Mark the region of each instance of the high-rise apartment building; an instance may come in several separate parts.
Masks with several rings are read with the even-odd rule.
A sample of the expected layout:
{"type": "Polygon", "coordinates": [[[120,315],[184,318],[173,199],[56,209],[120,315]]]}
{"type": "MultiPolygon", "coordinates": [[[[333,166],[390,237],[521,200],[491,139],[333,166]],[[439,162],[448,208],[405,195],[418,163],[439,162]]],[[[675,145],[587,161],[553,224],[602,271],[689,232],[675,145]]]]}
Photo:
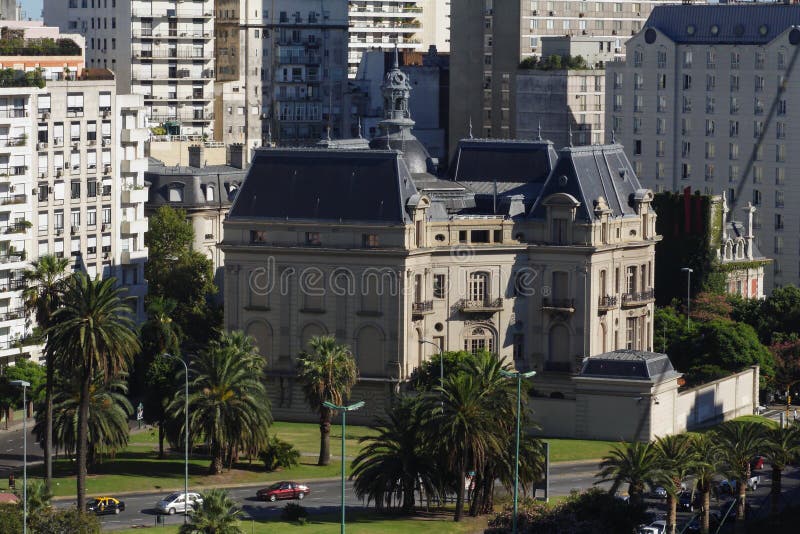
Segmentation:
{"type": "Polygon", "coordinates": [[[551,35],[583,35],[601,37],[613,43],[613,51],[622,55],[626,39],[642,27],[644,21],[657,3],[671,3],[650,1],[597,1],[569,0],[557,2],[548,0],[460,0],[451,17],[451,69],[450,154],[455,150],[455,141],[466,136],[471,122],[476,135],[483,137],[506,138],[518,136],[514,103],[516,99],[516,73],[521,60],[527,57],[541,54],[541,37],[551,35]]]}
{"type": "Polygon", "coordinates": [[[316,143],[329,125],[334,136],[340,135],[345,109],[343,97],[346,84],[347,2],[341,1],[297,0],[275,0],[262,10],[262,3],[249,0],[226,0],[217,3],[217,50],[216,125],[223,130],[218,138],[227,143],[241,143],[251,148],[272,140],[285,145],[306,145],[316,143]]]}
{"type": "Polygon", "coordinates": [[[348,53],[349,76],[352,78],[356,76],[361,57],[365,50],[375,49],[388,50],[397,45],[400,50],[425,51],[433,44],[439,52],[449,52],[449,44],[451,0],[350,0],[349,5],[349,19],[350,23],[348,53]]]}
{"type": "MultiPolygon", "coordinates": [[[[142,96],[117,94],[113,73],[106,69],[87,69],[76,59],[67,63],[78,63],[73,67],[43,66],[40,80],[35,75],[28,85],[0,88],[0,359],[18,354],[35,326],[25,321],[22,296],[25,285],[23,273],[37,257],[48,254],[70,258],[69,270],[82,270],[91,276],[115,276],[134,299],[138,319],[144,318],[143,299],[146,289],[143,268],[148,253],[143,240],[147,225],[143,207],[148,194],[142,177],[147,165],[143,144],[147,137],[142,96]]],[[[53,52],[54,57],[82,58],[80,46],[61,41],[53,52]]],[[[24,66],[35,60],[47,66],[48,55],[31,58],[15,54],[13,63],[24,66]]]]}
{"type": "Polygon", "coordinates": [[[800,155],[793,148],[798,138],[792,126],[800,116],[800,98],[794,90],[785,90],[800,42],[800,6],[780,4],[704,5],[660,6],[654,9],[643,30],[627,43],[626,61],[607,65],[607,138],[611,129],[624,145],[638,175],[651,189],[679,191],[688,187],[711,194],[725,193],[734,219],[743,220],[742,210],[758,209],[752,214],[757,243],[764,255],[775,259],[771,268],[767,266],[766,289],[800,281],[800,261],[796,236],[800,226],[800,213],[793,209],[800,201],[800,187],[791,180],[800,168],[800,155]]]}
{"type": "Polygon", "coordinates": [[[210,0],[63,0],[44,0],[44,24],[60,27],[62,32],[78,33],[86,37],[86,63],[89,68],[107,68],[114,71],[119,94],[141,94],[144,99],[147,126],[162,126],[171,134],[213,137],[214,55],[214,2],[210,0]]]}

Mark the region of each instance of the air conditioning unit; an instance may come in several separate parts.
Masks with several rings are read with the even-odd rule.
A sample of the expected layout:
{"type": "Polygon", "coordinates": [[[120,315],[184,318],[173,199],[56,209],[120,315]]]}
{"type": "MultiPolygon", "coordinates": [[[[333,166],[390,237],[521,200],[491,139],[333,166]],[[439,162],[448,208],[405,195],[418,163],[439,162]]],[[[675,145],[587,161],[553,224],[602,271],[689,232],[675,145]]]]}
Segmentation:
{"type": "Polygon", "coordinates": [[[44,142],[40,142],[38,143],[37,144],[37,150],[43,150],[48,148],[48,143],[44,142]]]}
{"type": "Polygon", "coordinates": [[[111,171],[111,166],[109,163],[108,165],[104,165],[104,172],[106,173],[110,173],[111,171]]]}
{"type": "Polygon", "coordinates": [[[42,114],[42,118],[45,119],[49,119],[50,117],[50,112],[43,112],[42,114]]]}
{"type": "Polygon", "coordinates": [[[109,118],[111,115],[111,111],[109,110],[104,110],[102,113],[103,118],[109,118]]]}
{"type": "Polygon", "coordinates": [[[46,171],[40,171],[39,174],[39,178],[46,178],[47,176],[47,175],[46,171]]]}
{"type": "Polygon", "coordinates": [[[101,225],[101,231],[104,232],[109,230],[109,224],[105,223],[101,225]]]}
{"type": "Polygon", "coordinates": [[[72,142],[72,148],[76,150],[79,149],[80,145],[80,142],[76,141],[72,142]]]}
{"type": "Polygon", "coordinates": [[[63,233],[63,228],[57,228],[55,229],[56,235],[62,235],[63,233]]]}
{"type": "Polygon", "coordinates": [[[102,146],[107,147],[105,146],[110,146],[111,142],[111,140],[109,139],[105,139],[105,137],[102,141],[102,146]]]}
{"type": "Polygon", "coordinates": [[[56,171],[56,175],[57,177],[61,177],[63,173],[63,169],[61,168],[56,168],[55,171],[56,171]]]}
{"type": "Polygon", "coordinates": [[[71,233],[74,234],[78,233],[79,231],[79,226],[71,226],[71,233]]]}
{"type": "MultiPolygon", "coordinates": [[[[106,252],[107,253],[103,253],[103,259],[109,259],[110,255],[110,254],[106,252]]],[[[182,0],[178,0],[180,1],[182,0]]]]}

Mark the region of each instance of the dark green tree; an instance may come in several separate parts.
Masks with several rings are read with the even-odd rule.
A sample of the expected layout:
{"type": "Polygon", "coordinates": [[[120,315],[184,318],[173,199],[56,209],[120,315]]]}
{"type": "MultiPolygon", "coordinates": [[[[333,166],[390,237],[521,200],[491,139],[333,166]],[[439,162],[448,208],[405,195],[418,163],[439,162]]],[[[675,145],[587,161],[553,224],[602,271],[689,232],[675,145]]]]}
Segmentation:
{"type": "Polygon", "coordinates": [[[795,423],[785,428],[775,427],[768,430],[766,434],[766,448],[765,455],[772,468],[771,508],[773,514],[778,514],[782,485],[783,470],[792,462],[797,459],[800,452],[800,426],[795,423]]]}
{"type": "Polygon", "coordinates": [[[239,525],[239,517],[241,513],[235,503],[226,490],[218,489],[212,489],[204,493],[202,506],[190,516],[190,522],[182,525],[179,530],[179,534],[245,534],[239,525]]]}
{"type": "Polygon", "coordinates": [[[652,443],[635,441],[630,443],[624,443],[614,447],[601,463],[601,471],[596,475],[600,480],[596,483],[609,481],[613,481],[615,490],[620,484],[627,483],[630,502],[635,505],[642,504],[647,486],[653,486],[655,482],[663,478],[659,463],[659,456],[652,443]]]}
{"type": "Polygon", "coordinates": [[[681,483],[694,470],[697,459],[697,453],[693,446],[693,442],[691,436],[687,434],[675,434],[661,437],[655,440],[654,445],[660,477],[664,482],[664,487],[667,492],[667,534],[675,534],[677,522],[677,507],[678,497],[681,491],[681,483]]]}

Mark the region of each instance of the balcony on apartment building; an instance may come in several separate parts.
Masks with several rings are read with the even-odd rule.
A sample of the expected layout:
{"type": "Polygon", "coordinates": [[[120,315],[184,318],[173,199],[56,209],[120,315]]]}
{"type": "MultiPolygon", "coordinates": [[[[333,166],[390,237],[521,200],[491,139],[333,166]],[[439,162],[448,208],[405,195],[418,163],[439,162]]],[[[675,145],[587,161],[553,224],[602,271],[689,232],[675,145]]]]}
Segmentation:
{"type": "Polygon", "coordinates": [[[210,19],[213,15],[213,6],[209,5],[208,7],[198,8],[181,7],[177,8],[166,8],[154,7],[134,9],[131,12],[132,18],[158,18],[181,19],[201,19],[199,18],[210,19]]]}
{"type": "Polygon", "coordinates": [[[605,311],[616,308],[618,304],[619,298],[615,295],[605,295],[600,297],[598,303],[598,307],[599,311],[605,311]]]}
{"type": "Polygon", "coordinates": [[[148,231],[148,221],[145,217],[141,219],[132,219],[134,220],[125,219],[121,221],[120,232],[127,235],[134,234],[142,234],[148,231]]]}
{"type": "Polygon", "coordinates": [[[27,146],[28,136],[24,134],[17,136],[0,136],[0,149],[7,149],[19,147],[23,147],[27,146]]]}
{"type": "Polygon", "coordinates": [[[389,29],[393,32],[405,32],[414,33],[422,27],[418,20],[383,20],[379,19],[365,20],[356,19],[351,21],[350,26],[360,32],[382,32],[389,29]]]}
{"type": "Polygon", "coordinates": [[[123,159],[121,162],[121,172],[126,173],[131,173],[146,172],[148,169],[148,160],[145,158],[135,158],[131,159],[123,159]]]}
{"type": "Polygon", "coordinates": [[[124,204],[134,204],[145,203],[148,199],[149,188],[145,186],[131,186],[131,187],[123,189],[121,193],[121,202],[124,204]]]}
{"type": "MultiPolygon", "coordinates": [[[[29,117],[29,110],[26,106],[24,107],[15,106],[13,107],[9,106],[7,107],[0,107],[0,120],[7,119],[21,119],[29,117]]],[[[5,95],[10,98],[14,95],[5,95]]]]}
{"type": "Polygon", "coordinates": [[[23,220],[17,220],[5,225],[0,225],[0,238],[1,240],[3,235],[25,233],[32,225],[31,221],[23,220]]]}
{"type": "Polygon", "coordinates": [[[122,143],[136,143],[146,141],[150,138],[150,130],[146,128],[123,128],[120,135],[120,139],[122,143]]]}
{"type": "Polygon", "coordinates": [[[292,53],[281,51],[278,52],[278,61],[279,65],[319,65],[322,61],[322,57],[318,54],[292,53]]]}
{"type": "Polygon", "coordinates": [[[122,250],[121,255],[120,262],[124,265],[128,265],[146,260],[148,255],[148,248],[144,248],[139,250],[122,250]]]}
{"type": "Polygon", "coordinates": [[[27,256],[26,252],[23,250],[16,250],[12,248],[0,250],[0,264],[10,264],[24,262],[27,256]]]}
{"type": "Polygon", "coordinates": [[[9,209],[13,206],[26,203],[27,199],[27,194],[4,194],[0,196],[0,209],[4,207],[8,207],[9,209]]]}
{"type": "Polygon", "coordinates": [[[192,80],[212,80],[214,77],[214,69],[207,69],[194,73],[189,69],[183,69],[171,68],[167,70],[155,70],[147,72],[139,71],[132,72],[131,78],[135,81],[155,81],[192,80]]]}
{"type": "Polygon", "coordinates": [[[654,289],[649,289],[638,292],[630,292],[622,294],[622,306],[627,307],[640,306],[654,302],[654,289]]]}
{"type": "MultiPolygon", "coordinates": [[[[24,307],[19,307],[17,308],[10,308],[0,309],[0,321],[5,322],[15,320],[25,319],[25,311],[24,307]]],[[[3,292],[2,285],[11,282],[16,282],[16,280],[4,280],[0,282],[0,292],[3,292]]]]}
{"type": "Polygon", "coordinates": [[[132,52],[132,59],[163,59],[167,60],[176,59],[190,59],[194,60],[203,59],[214,59],[214,52],[210,47],[201,49],[190,47],[170,48],[164,49],[162,46],[157,49],[134,49],[132,52]]]}
{"type": "Polygon", "coordinates": [[[423,11],[422,7],[415,6],[413,7],[405,7],[393,5],[384,5],[380,7],[370,5],[362,6],[356,4],[352,4],[348,12],[350,17],[383,18],[414,18],[423,11]]]}
{"type": "Polygon", "coordinates": [[[170,102],[191,101],[195,101],[210,102],[213,98],[210,92],[206,95],[202,89],[198,89],[187,93],[172,91],[165,94],[148,94],[143,97],[145,101],[150,103],[160,101],[170,102]]]}
{"type": "Polygon", "coordinates": [[[132,31],[132,38],[144,41],[148,41],[165,39],[174,40],[194,40],[198,39],[209,40],[213,39],[213,33],[207,28],[200,29],[190,28],[169,28],[163,29],[159,28],[153,29],[146,28],[132,31]]]}
{"type": "Polygon", "coordinates": [[[575,303],[573,298],[559,298],[543,297],[542,302],[542,309],[546,311],[567,312],[572,314],[575,310],[575,303]]]}

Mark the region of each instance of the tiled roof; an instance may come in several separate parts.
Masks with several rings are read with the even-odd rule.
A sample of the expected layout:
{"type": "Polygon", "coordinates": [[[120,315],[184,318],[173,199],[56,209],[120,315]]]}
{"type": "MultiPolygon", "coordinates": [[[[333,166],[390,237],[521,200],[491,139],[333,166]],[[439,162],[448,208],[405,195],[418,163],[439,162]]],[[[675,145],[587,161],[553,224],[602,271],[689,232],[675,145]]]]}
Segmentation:
{"type": "Polygon", "coordinates": [[[748,3],[746,4],[660,5],[653,8],[643,31],[647,32],[647,27],[656,28],[677,43],[688,44],[766,44],[789,28],[800,25],[800,5],[794,4],[762,3],[748,3]]]}

